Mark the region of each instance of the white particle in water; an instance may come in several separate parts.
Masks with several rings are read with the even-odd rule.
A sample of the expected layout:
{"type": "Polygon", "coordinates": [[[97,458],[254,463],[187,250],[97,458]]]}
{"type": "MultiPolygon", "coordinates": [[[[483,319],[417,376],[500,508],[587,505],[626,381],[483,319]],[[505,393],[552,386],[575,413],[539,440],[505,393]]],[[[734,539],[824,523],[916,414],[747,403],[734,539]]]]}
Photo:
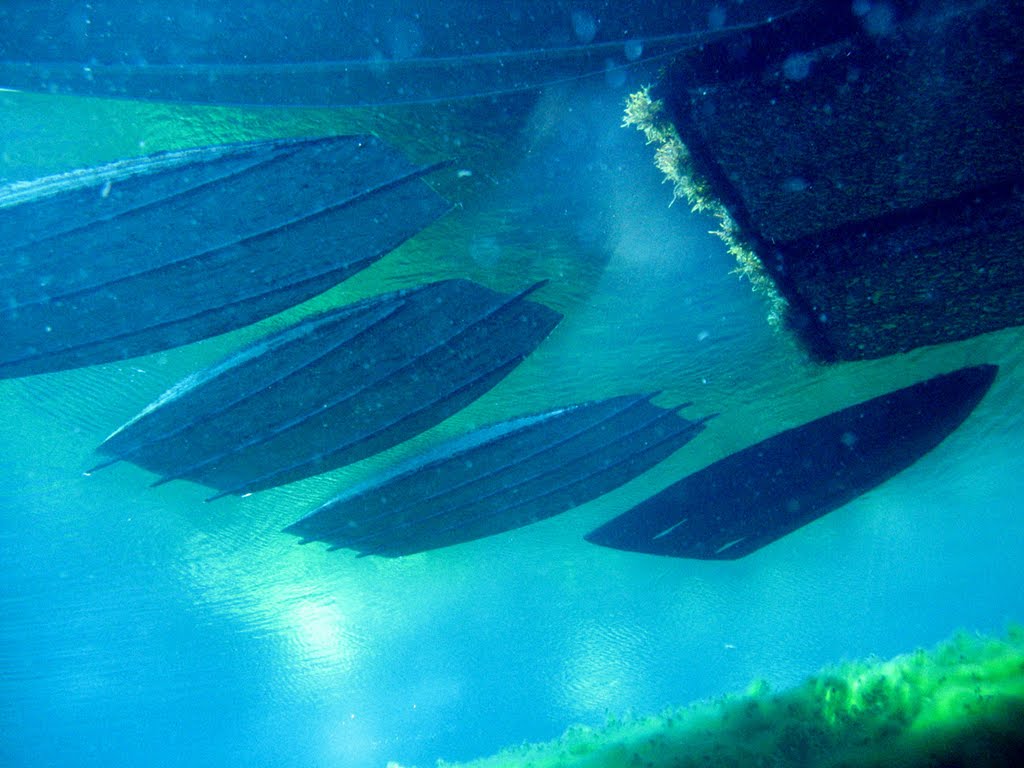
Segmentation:
{"type": "Polygon", "coordinates": [[[725,8],[720,5],[714,5],[708,12],[707,18],[708,20],[708,26],[710,30],[717,30],[722,29],[725,25],[727,16],[725,8]]]}
{"type": "Polygon", "coordinates": [[[592,14],[585,10],[574,10],[571,15],[573,28],[575,34],[580,43],[586,44],[590,43],[595,38],[597,30],[597,23],[592,14]]]}
{"type": "Polygon", "coordinates": [[[784,76],[788,79],[794,81],[799,81],[807,78],[810,73],[812,58],[808,53],[797,53],[792,54],[785,59],[782,65],[782,71],[784,76]]]}

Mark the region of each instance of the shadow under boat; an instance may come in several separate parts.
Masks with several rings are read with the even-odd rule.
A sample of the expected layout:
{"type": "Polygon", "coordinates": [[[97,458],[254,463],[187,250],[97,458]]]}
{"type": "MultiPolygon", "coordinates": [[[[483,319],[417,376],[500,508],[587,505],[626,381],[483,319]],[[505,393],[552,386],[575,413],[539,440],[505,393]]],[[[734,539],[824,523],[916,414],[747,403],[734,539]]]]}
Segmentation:
{"type": "Polygon", "coordinates": [[[443,215],[450,207],[421,178],[439,167],[412,165],[399,153],[373,136],[342,136],[313,139],[282,139],[170,151],[0,187],[0,309],[0,378],[29,375],[125,359],[179,346],[248,325],[311,298],[370,265],[443,215]]]}

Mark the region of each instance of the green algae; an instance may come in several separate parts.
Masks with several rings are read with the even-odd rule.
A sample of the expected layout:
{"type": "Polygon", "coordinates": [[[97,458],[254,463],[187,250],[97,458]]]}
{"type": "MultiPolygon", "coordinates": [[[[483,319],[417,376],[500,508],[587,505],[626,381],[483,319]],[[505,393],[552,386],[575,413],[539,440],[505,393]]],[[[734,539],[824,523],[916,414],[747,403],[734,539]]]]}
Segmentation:
{"type": "Polygon", "coordinates": [[[654,164],[673,188],[672,201],[686,200],[693,212],[710,214],[720,222],[714,233],[722,240],[738,265],[733,272],[750,281],[753,290],[768,300],[768,321],[774,327],[780,327],[786,314],[787,302],[779,292],[764,266],[721,201],[712,193],[711,186],[694,167],[688,150],[666,112],[663,100],[653,98],[647,86],[627,97],[622,126],[635,128],[644,134],[648,144],[655,146],[654,164]]]}
{"type": "Polygon", "coordinates": [[[873,766],[1011,766],[1024,745],[1024,629],[1014,628],[1000,639],[962,633],[930,651],[920,650],[885,661],[873,660],[849,662],[824,670],[793,689],[774,694],[765,683],[755,683],[746,693],[676,709],[654,716],[609,722],[601,728],[572,727],[557,741],[512,748],[494,756],[460,764],[440,762],[441,768],[624,768],[630,766],[662,768],[765,766],[825,766],[829,768],[873,766]]]}
{"type": "Polygon", "coordinates": [[[645,87],[627,97],[622,127],[634,127],[643,133],[649,145],[655,145],[655,165],[673,186],[673,201],[684,198],[695,212],[707,212],[720,216],[727,216],[725,209],[713,195],[708,184],[693,168],[690,161],[690,153],[681,140],[674,126],[665,113],[664,101],[651,96],[650,87],[645,87]]]}

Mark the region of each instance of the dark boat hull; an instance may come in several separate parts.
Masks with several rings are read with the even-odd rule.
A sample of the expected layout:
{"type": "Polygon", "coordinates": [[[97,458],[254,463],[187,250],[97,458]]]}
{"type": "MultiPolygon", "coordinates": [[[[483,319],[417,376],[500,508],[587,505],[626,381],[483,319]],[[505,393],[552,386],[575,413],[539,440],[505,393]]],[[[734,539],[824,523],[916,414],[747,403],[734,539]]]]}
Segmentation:
{"type": "Polygon", "coordinates": [[[900,472],[936,446],[965,420],[995,380],[996,366],[978,366],[955,371],[842,410],[749,447],[688,476],[585,536],[592,543],[624,550],[686,558],[725,560],[743,557],[843,505],[900,472]]]}
{"type": "Polygon", "coordinates": [[[395,557],[430,550],[501,533],[550,517],[601,496],[646,471],[684,445],[701,431],[703,424],[651,404],[649,396],[633,395],[586,403],[492,425],[445,444],[337,497],[287,529],[305,541],[322,541],[334,548],[350,548],[361,553],[395,557]]]}
{"type": "Polygon", "coordinates": [[[489,390],[510,372],[546,337],[562,316],[542,304],[525,299],[533,288],[516,295],[501,294],[466,280],[448,280],[390,294],[310,317],[251,345],[215,365],[185,379],[107,439],[99,450],[115,461],[125,459],[161,475],[161,482],[184,478],[217,489],[218,495],[244,494],[287,483],[349,464],[391,447],[439,423],[489,390]]]}
{"type": "Polygon", "coordinates": [[[349,136],[307,140],[277,140],[168,152],[10,186],[0,190],[0,226],[6,237],[0,245],[0,315],[6,332],[0,340],[0,377],[21,376],[125,359],[186,344],[250,324],[313,297],[374,262],[442,215],[449,207],[420,178],[431,169],[415,166],[374,137],[349,136]]]}

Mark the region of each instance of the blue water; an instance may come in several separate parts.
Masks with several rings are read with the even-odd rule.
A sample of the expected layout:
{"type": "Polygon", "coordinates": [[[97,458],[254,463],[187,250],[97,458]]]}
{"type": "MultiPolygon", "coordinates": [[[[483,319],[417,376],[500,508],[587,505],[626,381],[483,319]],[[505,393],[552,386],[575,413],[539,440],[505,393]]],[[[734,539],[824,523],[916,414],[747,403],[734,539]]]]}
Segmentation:
{"type": "MultiPolygon", "coordinates": [[[[340,302],[426,279],[463,274],[501,288],[518,280],[552,278],[547,300],[567,314],[564,323],[520,369],[468,410],[423,438],[422,445],[477,424],[581,399],[660,389],[666,405],[693,400],[688,415],[721,414],[697,440],[643,478],[593,503],[539,524],[468,544],[391,561],[301,546],[280,530],[360,474],[360,467],[248,497],[204,504],[208,490],[179,481],[151,490],[152,476],[127,464],[87,477],[97,443],[178,379],[266,328],[249,330],[138,360],[0,383],[0,766],[377,766],[471,759],[512,744],[555,737],[573,723],[597,724],[627,712],[641,714],[746,687],[757,677],[782,687],[844,657],[887,656],[939,641],[958,628],[996,633],[1023,616],[1024,340],[1016,329],[874,362],[817,368],[765,323],[766,306],[736,275],[710,220],[672,204],[640,134],[619,127],[624,96],[643,75],[628,77],[562,84],[513,104],[508,123],[435,138],[442,152],[456,152],[470,174],[464,204],[442,223],[330,296],[340,302]],[[985,361],[1001,365],[991,392],[961,429],[910,469],[834,513],[740,561],[715,563],[657,558],[603,549],[584,543],[581,535],[683,474],[788,427],[944,370],[985,361]]],[[[237,112],[0,93],[1,177],[13,181],[119,153],[239,135],[282,135],[345,124],[345,114],[237,112]]],[[[369,119],[380,131],[408,135],[411,153],[433,134],[386,113],[369,119]]]]}

